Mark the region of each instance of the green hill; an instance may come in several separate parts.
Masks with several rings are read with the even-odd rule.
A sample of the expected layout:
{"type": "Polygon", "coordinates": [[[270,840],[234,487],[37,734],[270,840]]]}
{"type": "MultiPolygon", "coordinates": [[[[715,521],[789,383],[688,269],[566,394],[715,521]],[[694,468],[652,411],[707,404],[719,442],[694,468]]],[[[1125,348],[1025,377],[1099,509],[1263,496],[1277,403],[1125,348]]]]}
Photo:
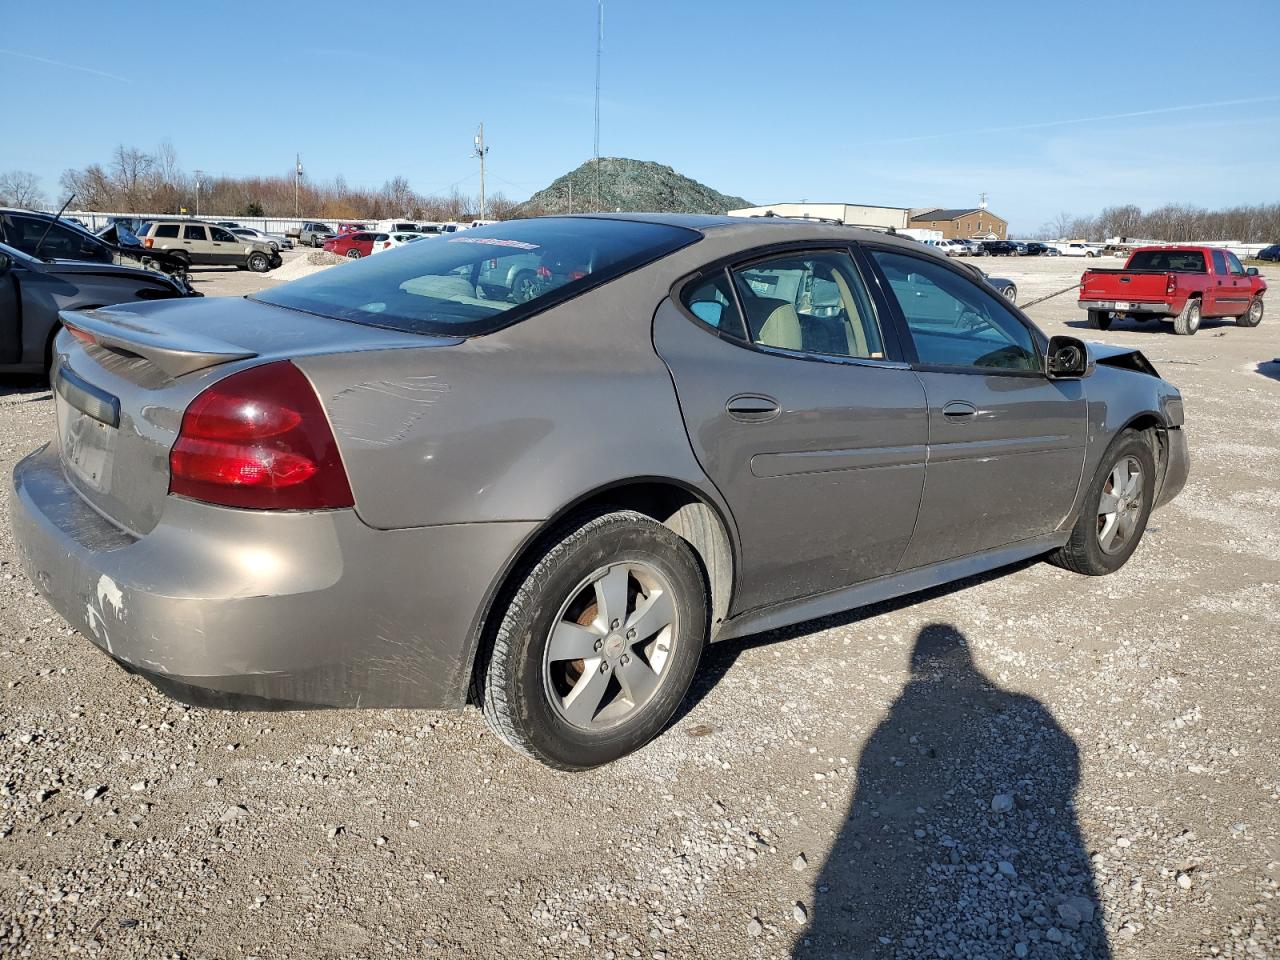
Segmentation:
{"type": "Polygon", "coordinates": [[[526,214],[588,212],[598,209],[608,211],[639,211],[706,214],[725,214],[727,210],[751,206],[744,198],[726,195],[678,173],[671,167],[653,162],[622,158],[601,158],[599,162],[599,206],[596,205],[596,174],[594,161],[589,160],[576,169],[558,178],[547,187],[535,193],[521,208],[526,214]]]}

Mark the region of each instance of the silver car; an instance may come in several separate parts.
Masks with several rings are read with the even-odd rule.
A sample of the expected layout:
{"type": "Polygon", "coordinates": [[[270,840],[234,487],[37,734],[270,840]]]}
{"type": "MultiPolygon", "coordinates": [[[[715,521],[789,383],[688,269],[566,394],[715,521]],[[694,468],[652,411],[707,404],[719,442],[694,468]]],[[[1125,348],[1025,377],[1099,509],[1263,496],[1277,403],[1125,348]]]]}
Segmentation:
{"type": "Polygon", "coordinates": [[[68,314],[55,351],[56,438],[17,465],[9,502],[27,574],[67,621],[119,663],[180,697],[223,704],[457,708],[473,701],[505,742],[558,769],[592,768],[636,749],[665,728],[688,690],[706,644],[784,627],[1038,556],[1085,575],[1112,573],[1136,550],[1151,511],[1180,492],[1188,471],[1181,396],[1139,352],[1044,335],[971,267],[884,234],[819,223],[673,215],[546,217],[468,230],[312,275],[249,297],[139,303],[68,314]],[[507,263],[535,264],[529,298],[481,296],[476,283],[507,263]]]}

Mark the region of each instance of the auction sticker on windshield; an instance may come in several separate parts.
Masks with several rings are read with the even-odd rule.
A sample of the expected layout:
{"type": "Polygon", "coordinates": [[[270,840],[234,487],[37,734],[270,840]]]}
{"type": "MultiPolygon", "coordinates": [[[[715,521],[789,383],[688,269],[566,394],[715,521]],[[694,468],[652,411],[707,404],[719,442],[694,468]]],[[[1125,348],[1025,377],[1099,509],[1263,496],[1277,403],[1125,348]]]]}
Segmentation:
{"type": "Polygon", "coordinates": [[[449,238],[448,243],[471,243],[513,248],[524,250],[538,250],[540,245],[517,240],[481,237],[463,237],[449,238]]]}

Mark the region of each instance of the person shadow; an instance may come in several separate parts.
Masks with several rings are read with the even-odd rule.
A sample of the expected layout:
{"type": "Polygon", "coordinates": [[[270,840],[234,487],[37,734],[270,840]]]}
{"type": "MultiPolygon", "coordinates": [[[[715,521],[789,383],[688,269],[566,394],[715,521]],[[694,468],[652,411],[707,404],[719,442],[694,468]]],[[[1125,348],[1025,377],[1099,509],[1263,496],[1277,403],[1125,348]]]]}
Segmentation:
{"type": "Polygon", "coordinates": [[[855,792],[845,823],[816,879],[809,923],[794,952],[795,958],[1021,958],[1110,958],[1090,861],[1075,815],[1074,796],[1079,779],[1079,757],[1075,743],[1037,699],[1002,689],[975,666],[966,637],[951,625],[934,623],[920,630],[911,655],[911,677],[865,745],[859,759],[855,792]]]}

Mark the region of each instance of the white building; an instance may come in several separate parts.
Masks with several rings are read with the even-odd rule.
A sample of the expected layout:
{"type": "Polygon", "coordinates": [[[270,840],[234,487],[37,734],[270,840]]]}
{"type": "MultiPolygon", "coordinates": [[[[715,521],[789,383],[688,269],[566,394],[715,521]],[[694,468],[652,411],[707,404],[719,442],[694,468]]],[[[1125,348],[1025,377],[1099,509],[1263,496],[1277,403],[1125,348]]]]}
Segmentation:
{"type": "Polygon", "coordinates": [[[882,230],[905,230],[908,226],[909,209],[905,208],[839,203],[790,202],[727,211],[729,216],[748,217],[772,216],[803,219],[807,218],[836,221],[851,226],[866,227],[882,230]]]}

